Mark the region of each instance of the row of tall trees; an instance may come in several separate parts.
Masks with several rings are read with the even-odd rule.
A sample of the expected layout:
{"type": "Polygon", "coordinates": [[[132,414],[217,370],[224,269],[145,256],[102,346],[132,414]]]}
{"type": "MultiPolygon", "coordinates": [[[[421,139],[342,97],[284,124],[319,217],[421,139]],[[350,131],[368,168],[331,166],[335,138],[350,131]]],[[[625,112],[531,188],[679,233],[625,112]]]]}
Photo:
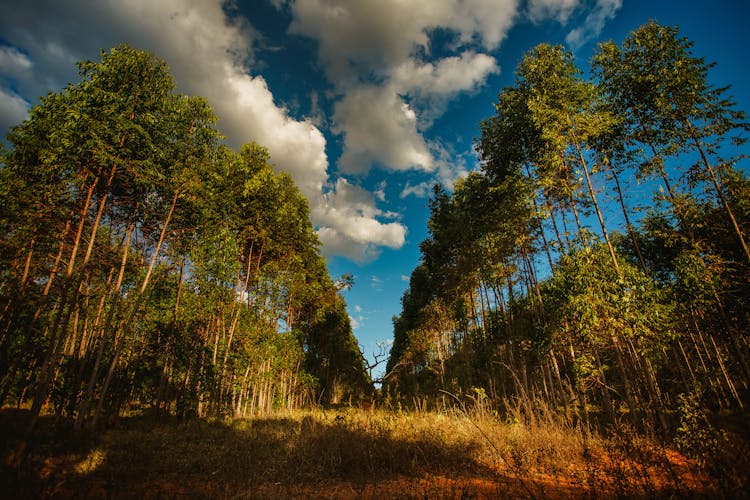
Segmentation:
{"type": "Polygon", "coordinates": [[[750,183],[737,166],[748,126],[743,115],[726,96],[727,87],[715,88],[707,81],[711,65],[693,54],[692,44],[675,29],[650,22],[629,35],[620,46],[611,42],[600,45],[592,61],[592,78],[583,77],[571,53],[560,46],[539,45],[525,55],[517,70],[514,84],[499,93],[495,116],[484,121],[476,144],[483,168],[457,183],[452,194],[437,185],[430,203],[429,236],[421,245],[422,258],[402,299],[402,313],[394,319],[394,342],[387,370],[386,387],[393,393],[434,397],[445,393],[472,393],[472,388],[485,390],[498,407],[519,402],[531,419],[542,407],[580,421],[614,422],[626,417],[640,427],[669,429],[683,393],[698,397],[711,408],[737,412],[748,405],[750,328],[750,183]]]}
{"type": "Polygon", "coordinates": [[[222,145],[213,114],[205,99],[177,94],[167,65],[156,56],[122,45],[102,55],[101,61],[80,63],[81,81],[42,98],[25,121],[10,131],[0,170],[0,404],[31,402],[34,419],[44,408],[75,419],[79,427],[135,407],[182,415],[245,415],[263,413],[279,407],[293,408],[314,400],[332,401],[367,391],[369,382],[342,300],[321,256],[306,200],[288,175],[272,171],[266,149],[249,143],[236,152],[222,145]]]}

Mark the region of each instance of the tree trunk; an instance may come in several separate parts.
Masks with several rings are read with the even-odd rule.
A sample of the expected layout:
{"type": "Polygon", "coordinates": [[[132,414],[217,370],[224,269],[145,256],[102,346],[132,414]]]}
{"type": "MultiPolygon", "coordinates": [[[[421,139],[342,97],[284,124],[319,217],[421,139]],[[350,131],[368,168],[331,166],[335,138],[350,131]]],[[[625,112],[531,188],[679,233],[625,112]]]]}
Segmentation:
{"type": "Polygon", "coordinates": [[[84,397],[81,401],[75,426],[76,430],[80,430],[86,418],[88,418],[88,410],[93,398],[94,389],[97,381],[99,368],[101,364],[104,350],[107,340],[107,335],[110,329],[115,313],[119,306],[120,298],[120,292],[127,261],[130,245],[135,226],[134,220],[128,226],[123,244],[124,246],[117,279],[115,284],[109,295],[113,299],[106,317],[103,327],[93,368],[86,389],[84,397]]]}
{"type": "Polygon", "coordinates": [[[693,127],[689,124],[688,126],[691,132],[691,137],[706,169],[709,173],[713,184],[719,197],[721,202],[725,209],[734,229],[740,243],[744,251],[746,259],[750,264],[750,251],[734,214],[724,193],[717,175],[714,169],[709,162],[704,150],[697,137],[693,127]]]}
{"type": "Polygon", "coordinates": [[[620,269],[614,249],[609,238],[594,188],[592,184],[587,165],[581,148],[579,142],[574,142],[576,150],[578,154],[585,177],[591,199],[595,209],[596,214],[602,230],[603,235],[607,245],[615,269],[620,275],[620,269]]]}
{"type": "Polygon", "coordinates": [[[627,208],[624,199],[618,175],[613,166],[607,164],[610,170],[613,179],[615,183],[617,193],[622,212],[626,223],[626,227],[637,254],[640,263],[644,272],[648,277],[649,273],[646,264],[636,237],[634,228],[630,221],[627,208]]]}

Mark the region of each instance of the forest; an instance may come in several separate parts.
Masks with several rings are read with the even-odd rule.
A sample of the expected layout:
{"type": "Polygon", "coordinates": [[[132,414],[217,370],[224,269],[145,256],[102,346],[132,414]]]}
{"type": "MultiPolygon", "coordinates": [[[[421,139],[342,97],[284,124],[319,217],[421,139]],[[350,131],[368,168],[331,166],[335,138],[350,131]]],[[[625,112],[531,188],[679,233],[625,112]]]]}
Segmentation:
{"type": "Polygon", "coordinates": [[[601,44],[591,62],[591,77],[585,76],[565,47],[541,44],[526,54],[516,70],[514,84],[499,91],[495,115],[483,120],[476,144],[482,167],[457,183],[452,193],[436,185],[430,202],[429,237],[421,243],[421,262],[412,272],[399,317],[394,318],[394,340],[383,390],[393,396],[437,406],[462,393],[485,399],[502,414],[517,408],[524,419],[535,419],[546,413],[584,427],[604,428],[624,422],[639,430],[682,440],[687,447],[709,447],[697,426],[707,415],[736,416],[746,426],[749,400],[750,294],[750,182],[739,168],[748,124],[744,113],[735,109],[727,88],[709,85],[710,63],[692,54],[692,42],[680,36],[677,29],[650,23],[634,31],[619,46],[612,42],[601,44]],[[629,193],[623,186],[637,186],[638,194],[629,193]]]}
{"type": "Polygon", "coordinates": [[[565,47],[542,44],[529,51],[516,68],[514,85],[502,89],[474,144],[482,166],[448,188],[435,184],[429,203],[428,235],[393,324],[393,342],[383,377],[376,380],[354,337],[342,291],[351,285],[351,276],[330,277],[305,199],[289,175],[277,170],[264,146],[249,142],[236,151],[225,145],[207,100],[179,94],[164,60],[125,44],[101,53],[101,61],[79,62],[80,82],[45,96],[8,135],[0,157],[0,442],[4,450],[0,488],[25,496],[136,495],[258,496],[401,497],[527,497],[735,495],[748,488],[750,375],[750,184],[741,166],[748,123],[731,99],[730,88],[709,84],[712,64],[693,54],[693,44],[675,29],[651,22],[632,32],[622,43],[600,43],[586,75],[565,47]]]}
{"type": "Polygon", "coordinates": [[[78,429],[135,407],[181,416],[250,416],[321,401],[332,402],[366,391],[369,384],[338,285],[329,275],[310,219],[308,203],[288,175],[272,171],[266,149],[251,142],[235,152],[222,145],[212,110],[203,98],[177,95],[167,64],[150,54],[123,45],[103,54],[101,61],[80,63],[81,82],[46,96],[31,110],[29,118],[10,132],[1,170],[0,249],[0,402],[21,405],[30,400],[32,420],[43,410],[74,420],[78,429]]]}

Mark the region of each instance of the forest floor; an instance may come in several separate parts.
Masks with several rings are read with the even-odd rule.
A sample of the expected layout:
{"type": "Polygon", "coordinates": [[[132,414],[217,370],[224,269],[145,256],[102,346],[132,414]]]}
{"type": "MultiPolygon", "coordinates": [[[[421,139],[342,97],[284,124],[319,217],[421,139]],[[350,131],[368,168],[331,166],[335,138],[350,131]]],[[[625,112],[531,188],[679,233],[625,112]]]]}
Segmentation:
{"type": "Polygon", "coordinates": [[[139,417],[122,418],[98,436],[78,434],[51,417],[43,417],[33,438],[21,440],[28,415],[22,411],[0,409],[0,497],[5,498],[506,498],[708,497],[741,495],[747,479],[729,484],[674,450],[624,430],[605,438],[548,425],[505,424],[490,415],[468,415],[460,413],[398,413],[350,409],[301,411],[260,418],[219,421],[197,420],[181,421],[139,417]]]}

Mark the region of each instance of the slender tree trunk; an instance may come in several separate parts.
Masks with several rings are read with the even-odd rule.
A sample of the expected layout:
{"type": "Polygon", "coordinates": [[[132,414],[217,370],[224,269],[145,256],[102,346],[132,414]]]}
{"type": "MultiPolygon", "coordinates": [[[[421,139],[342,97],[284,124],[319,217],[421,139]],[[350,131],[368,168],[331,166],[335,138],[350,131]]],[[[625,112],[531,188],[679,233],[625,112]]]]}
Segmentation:
{"type": "Polygon", "coordinates": [[[554,212],[553,207],[548,197],[545,194],[545,202],[550,215],[550,219],[551,219],[560,250],[560,254],[565,254],[570,247],[570,242],[566,231],[564,235],[566,244],[564,244],[559,231],[554,212]]]}
{"type": "Polygon", "coordinates": [[[86,223],[88,211],[93,193],[97,183],[98,183],[99,177],[97,176],[92,184],[87,191],[87,193],[81,213],[81,216],[75,236],[74,241],[66,271],[66,277],[70,277],[73,273],[75,266],[76,257],[79,249],[82,234],[85,223],[86,223]]]}
{"type": "Polygon", "coordinates": [[[625,220],[627,229],[642,268],[647,277],[649,274],[646,264],[636,237],[634,228],[630,221],[627,208],[624,199],[623,194],[618,175],[614,167],[608,164],[607,164],[615,184],[621,209],[625,220]]]}
{"type": "Polygon", "coordinates": [[[24,265],[22,275],[20,279],[19,290],[19,294],[23,293],[26,287],[33,255],[34,253],[34,247],[36,240],[36,234],[31,239],[29,243],[29,247],[27,252],[27,256],[24,262],[24,265]]]}
{"type": "Polygon", "coordinates": [[[173,197],[170,207],[162,228],[159,239],[155,248],[146,273],[139,291],[140,295],[144,293],[150,282],[150,278],[154,269],[170,222],[172,217],[180,194],[180,190],[176,190],[173,197]]]}
{"type": "Polygon", "coordinates": [[[149,264],[146,274],[140,287],[132,310],[128,318],[123,327],[123,332],[119,344],[116,348],[103,386],[95,414],[92,420],[92,426],[95,427],[100,416],[106,394],[119,358],[127,344],[127,337],[133,322],[145,297],[145,292],[148,286],[165,238],[166,233],[179,197],[179,190],[176,190],[162,228],[160,236],[149,264]]]}
{"type": "Polygon", "coordinates": [[[98,210],[92,228],[88,246],[84,258],[83,264],[84,266],[88,263],[91,256],[93,247],[95,243],[97,233],[100,223],[109,195],[109,190],[113,181],[116,171],[116,165],[113,165],[106,183],[106,190],[99,202],[98,210]]]}
{"type": "Polygon", "coordinates": [[[120,300],[120,292],[127,262],[130,245],[135,226],[135,221],[132,221],[127,228],[123,244],[122,258],[116,282],[109,295],[113,298],[112,303],[106,317],[99,343],[98,349],[92,370],[86,389],[84,397],[81,401],[75,426],[76,430],[80,430],[88,416],[89,405],[91,404],[98,376],[98,372],[102,361],[108,333],[112,324],[115,313],[119,306],[120,300]]]}
{"type": "Polygon", "coordinates": [[[115,350],[106,376],[102,388],[101,392],[94,415],[92,419],[92,427],[95,428],[102,413],[104,401],[115,370],[120,357],[127,343],[127,338],[134,321],[139,310],[142,302],[145,298],[145,294],[141,293],[138,296],[129,316],[123,324],[123,331],[118,342],[116,342],[115,350]]]}
{"type": "Polygon", "coordinates": [[[603,235],[607,245],[615,269],[620,275],[620,269],[614,249],[609,238],[594,188],[592,184],[587,165],[581,148],[578,142],[574,141],[575,147],[578,154],[585,177],[591,199],[595,209],[596,214],[602,230],[603,235]]]}
{"type": "Polygon", "coordinates": [[[585,233],[582,226],[577,208],[577,203],[576,203],[574,194],[571,194],[570,201],[571,206],[572,210],[576,224],[581,244],[585,247],[587,244],[585,233]]]}
{"type": "Polygon", "coordinates": [[[734,229],[740,243],[744,251],[746,259],[750,264],[750,251],[734,214],[724,193],[716,172],[708,160],[704,150],[699,141],[692,125],[690,123],[688,126],[691,132],[691,137],[697,150],[700,154],[701,160],[709,174],[721,202],[725,209],[734,229]]]}

